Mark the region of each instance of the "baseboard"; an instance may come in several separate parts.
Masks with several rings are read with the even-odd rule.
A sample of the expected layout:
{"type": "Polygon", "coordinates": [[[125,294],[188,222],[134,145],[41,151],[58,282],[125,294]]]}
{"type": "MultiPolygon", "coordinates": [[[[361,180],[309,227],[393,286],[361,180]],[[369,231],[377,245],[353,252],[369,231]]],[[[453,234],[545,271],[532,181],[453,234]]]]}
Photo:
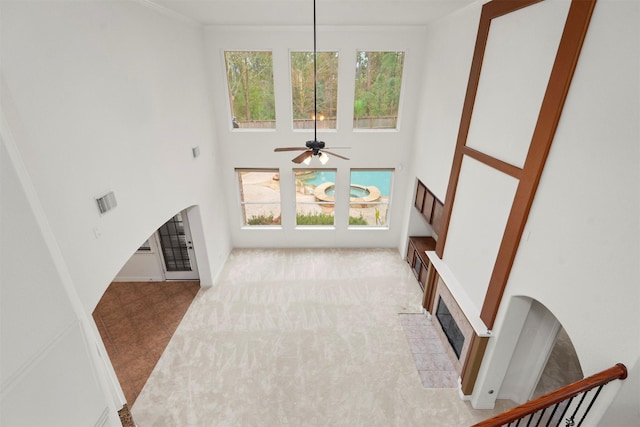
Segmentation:
{"type": "Polygon", "coordinates": [[[114,277],[113,282],[157,282],[164,281],[164,278],[160,276],[156,277],[142,276],[119,276],[115,278],[114,277]]]}

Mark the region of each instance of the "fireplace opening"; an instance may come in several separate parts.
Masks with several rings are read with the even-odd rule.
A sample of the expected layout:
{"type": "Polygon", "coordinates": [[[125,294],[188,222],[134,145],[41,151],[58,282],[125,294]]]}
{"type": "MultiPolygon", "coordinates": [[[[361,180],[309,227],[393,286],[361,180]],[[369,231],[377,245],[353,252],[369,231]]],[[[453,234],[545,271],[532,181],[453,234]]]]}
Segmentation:
{"type": "Polygon", "coordinates": [[[457,358],[460,359],[460,355],[465,339],[464,335],[463,335],[448,308],[442,299],[442,297],[439,297],[436,313],[436,317],[440,324],[446,337],[452,348],[457,358]]]}

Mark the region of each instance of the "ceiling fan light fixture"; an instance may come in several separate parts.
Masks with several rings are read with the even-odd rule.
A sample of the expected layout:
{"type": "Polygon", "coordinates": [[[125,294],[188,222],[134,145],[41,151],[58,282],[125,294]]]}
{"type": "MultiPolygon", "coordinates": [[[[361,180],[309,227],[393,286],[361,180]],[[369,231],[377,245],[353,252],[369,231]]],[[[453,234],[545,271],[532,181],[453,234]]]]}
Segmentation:
{"type": "Polygon", "coordinates": [[[322,165],[325,165],[328,161],[329,160],[329,156],[323,152],[320,152],[319,159],[322,165]]]}
{"type": "Polygon", "coordinates": [[[303,161],[304,164],[306,165],[310,165],[311,161],[312,155],[310,155],[306,157],[303,161]]]}

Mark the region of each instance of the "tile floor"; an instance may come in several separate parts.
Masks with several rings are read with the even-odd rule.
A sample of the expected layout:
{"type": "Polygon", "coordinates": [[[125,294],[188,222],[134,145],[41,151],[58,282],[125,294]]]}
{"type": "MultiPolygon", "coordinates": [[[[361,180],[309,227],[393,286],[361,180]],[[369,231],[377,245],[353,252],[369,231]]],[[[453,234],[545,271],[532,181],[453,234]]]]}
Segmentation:
{"type": "Polygon", "coordinates": [[[115,282],[110,285],[93,312],[93,316],[115,370],[129,406],[132,406],[195,296],[200,288],[199,282],[115,282]]]}
{"type": "Polygon", "coordinates": [[[436,333],[436,326],[423,313],[407,314],[400,313],[399,316],[404,331],[419,374],[424,388],[453,388],[457,387],[459,375],[446,350],[442,341],[436,333]]]}

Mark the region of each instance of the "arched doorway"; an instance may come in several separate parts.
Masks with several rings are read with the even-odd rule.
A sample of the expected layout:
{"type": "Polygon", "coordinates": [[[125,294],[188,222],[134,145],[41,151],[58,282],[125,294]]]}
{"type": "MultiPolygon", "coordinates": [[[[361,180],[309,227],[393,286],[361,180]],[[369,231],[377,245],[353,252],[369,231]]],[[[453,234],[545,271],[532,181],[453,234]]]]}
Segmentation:
{"type": "Polygon", "coordinates": [[[139,248],[124,265],[113,281],[120,282],[180,280],[184,281],[191,280],[199,280],[199,276],[189,218],[188,211],[184,210],[173,216],[155,231],[139,248]]]}
{"type": "Polygon", "coordinates": [[[553,391],[561,387],[584,378],[584,375],[574,347],[569,336],[564,328],[560,327],[550,354],[531,397],[536,398],[553,391]]]}
{"type": "Polygon", "coordinates": [[[553,313],[537,300],[526,297],[514,297],[529,303],[529,309],[520,332],[514,351],[503,381],[498,398],[508,398],[520,404],[583,378],[582,369],[575,349],[568,334],[553,313]]]}
{"type": "MultiPolygon", "coordinates": [[[[97,328],[125,399],[130,408],[135,401],[198,291],[200,284],[193,241],[193,236],[200,244],[203,240],[198,207],[194,206],[173,216],[147,239],[132,255],[108,287],[92,313],[97,328]],[[189,219],[195,228],[195,237],[190,232],[189,219]]],[[[204,242],[197,247],[201,255],[205,256],[204,242]]]]}

